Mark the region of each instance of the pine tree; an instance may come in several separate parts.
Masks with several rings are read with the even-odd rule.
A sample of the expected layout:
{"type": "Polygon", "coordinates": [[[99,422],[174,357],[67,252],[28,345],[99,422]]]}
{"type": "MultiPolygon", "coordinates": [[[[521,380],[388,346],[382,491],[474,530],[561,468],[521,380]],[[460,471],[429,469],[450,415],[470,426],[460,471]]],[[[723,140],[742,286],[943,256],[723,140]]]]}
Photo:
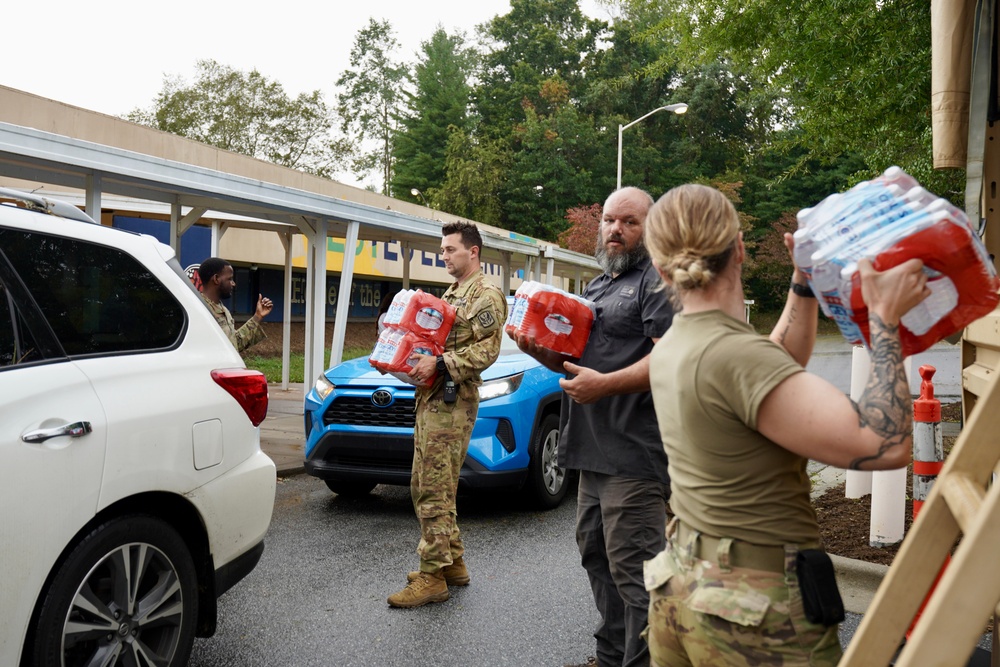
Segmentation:
{"type": "Polygon", "coordinates": [[[422,56],[413,69],[415,92],[406,95],[407,107],[394,140],[393,155],[395,167],[391,183],[391,192],[394,197],[421,202],[410,190],[417,189],[428,200],[443,185],[446,176],[445,161],[450,127],[467,132],[469,124],[468,110],[470,97],[469,74],[473,65],[474,52],[464,46],[464,38],[462,34],[450,35],[439,25],[430,40],[422,43],[422,56]]]}

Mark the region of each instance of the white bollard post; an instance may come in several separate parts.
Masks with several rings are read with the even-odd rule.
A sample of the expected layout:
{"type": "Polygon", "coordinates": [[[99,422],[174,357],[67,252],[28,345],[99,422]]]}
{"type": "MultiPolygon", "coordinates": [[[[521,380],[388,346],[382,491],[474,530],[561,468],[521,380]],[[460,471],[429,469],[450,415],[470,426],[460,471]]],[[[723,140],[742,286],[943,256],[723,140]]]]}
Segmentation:
{"type": "MultiPolygon", "coordinates": [[[[872,476],[872,494],[870,532],[870,545],[879,548],[892,545],[902,541],[904,536],[906,485],[906,467],[895,470],[877,471],[872,476]]],[[[912,356],[903,360],[909,388],[912,365],[912,356]]]]}
{"type": "MultiPolygon", "coordinates": [[[[868,351],[865,347],[859,345],[853,347],[850,396],[856,403],[860,398],[868,381],[870,374],[870,359],[868,351]]],[[[864,471],[846,470],[845,493],[846,498],[859,498],[872,492],[872,472],[864,471]]]]}

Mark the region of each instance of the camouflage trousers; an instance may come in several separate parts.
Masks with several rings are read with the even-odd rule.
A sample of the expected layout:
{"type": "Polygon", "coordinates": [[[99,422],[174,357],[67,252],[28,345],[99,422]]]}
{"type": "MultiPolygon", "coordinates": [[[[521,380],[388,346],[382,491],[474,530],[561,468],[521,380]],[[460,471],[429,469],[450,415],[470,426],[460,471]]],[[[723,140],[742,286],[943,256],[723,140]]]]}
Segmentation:
{"type": "Polygon", "coordinates": [[[420,571],[435,572],[450,564],[465,553],[457,523],[456,496],[461,468],[465,459],[478,408],[478,388],[467,383],[458,386],[458,400],[450,405],[441,400],[441,390],[429,396],[418,391],[414,437],[414,454],[411,479],[411,495],[416,515],[420,523],[421,537],[417,550],[420,560],[420,571]]]}
{"type": "Polygon", "coordinates": [[[732,566],[723,568],[716,562],[694,557],[691,544],[681,545],[672,535],[665,550],[644,565],[645,584],[650,593],[647,636],[652,663],[658,667],[708,666],[832,666],[838,663],[842,655],[837,626],[826,627],[806,620],[796,572],[796,547],[785,547],[784,573],[732,566]]]}

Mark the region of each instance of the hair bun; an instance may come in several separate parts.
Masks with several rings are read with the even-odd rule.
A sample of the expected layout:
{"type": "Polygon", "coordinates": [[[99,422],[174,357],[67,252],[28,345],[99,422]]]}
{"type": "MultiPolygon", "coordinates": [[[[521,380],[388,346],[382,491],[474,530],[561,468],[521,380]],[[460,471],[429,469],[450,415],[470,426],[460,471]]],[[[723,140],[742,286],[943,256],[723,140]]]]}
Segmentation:
{"type": "Polygon", "coordinates": [[[708,269],[704,258],[695,256],[688,250],[678,255],[672,273],[672,282],[678,287],[684,290],[700,289],[710,284],[715,275],[708,269]]]}

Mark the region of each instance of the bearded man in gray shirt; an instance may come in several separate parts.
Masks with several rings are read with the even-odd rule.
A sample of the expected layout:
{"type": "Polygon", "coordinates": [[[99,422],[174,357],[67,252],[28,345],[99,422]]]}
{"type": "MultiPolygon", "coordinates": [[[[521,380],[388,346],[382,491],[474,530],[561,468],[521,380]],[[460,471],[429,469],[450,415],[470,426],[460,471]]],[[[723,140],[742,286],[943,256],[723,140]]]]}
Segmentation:
{"type": "Polygon", "coordinates": [[[577,517],[577,541],[601,619],[595,632],[597,663],[600,667],[648,667],[648,648],[641,634],[647,623],[648,596],[643,583],[642,561],[653,558],[665,545],[666,504],[670,497],[667,464],[649,388],[649,353],[672,322],[673,310],[643,243],[643,224],[654,199],[641,189],[626,187],[613,192],[604,204],[596,255],[604,273],[590,282],[583,296],[596,304],[596,317],[582,358],[577,361],[538,346],[530,336],[514,336],[520,349],[555,371],[568,373],[561,385],[564,391],[559,459],[561,467],[580,471],[577,517]]]}

